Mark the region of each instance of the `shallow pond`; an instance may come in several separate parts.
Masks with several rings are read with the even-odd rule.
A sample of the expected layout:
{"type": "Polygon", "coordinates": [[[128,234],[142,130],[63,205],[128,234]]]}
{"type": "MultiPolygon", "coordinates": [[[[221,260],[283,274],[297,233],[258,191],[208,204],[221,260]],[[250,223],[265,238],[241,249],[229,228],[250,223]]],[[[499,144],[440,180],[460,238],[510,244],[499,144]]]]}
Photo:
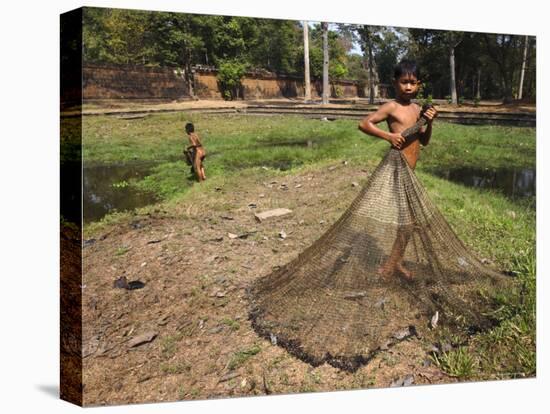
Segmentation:
{"type": "Polygon", "coordinates": [[[130,181],[142,179],[150,173],[152,167],[158,163],[152,162],[137,162],[117,165],[102,165],[84,166],[83,171],[83,219],[85,223],[99,220],[108,213],[115,211],[127,211],[154,203],[157,199],[154,193],[137,190],[134,186],[130,185],[130,181]]]}
{"type": "Polygon", "coordinates": [[[512,169],[484,169],[476,168],[462,167],[453,169],[429,169],[428,172],[442,178],[467,186],[479,188],[495,189],[510,197],[516,198],[536,196],[536,172],[534,168],[512,169]]]}
{"type": "Polygon", "coordinates": [[[157,201],[155,194],[138,190],[129,183],[133,180],[140,180],[149,174],[153,166],[157,165],[157,162],[135,162],[116,165],[87,165],[82,168],[81,163],[62,163],[61,170],[62,185],[61,198],[61,213],[65,218],[75,222],[80,221],[80,201],[82,201],[82,216],[85,223],[99,220],[108,213],[115,211],[127,211],[151,204],[157,201]],[[82,184],[80,180],[82,169],[82,184]],[[80,191],[82,185],[82,199],[80,191]]]}

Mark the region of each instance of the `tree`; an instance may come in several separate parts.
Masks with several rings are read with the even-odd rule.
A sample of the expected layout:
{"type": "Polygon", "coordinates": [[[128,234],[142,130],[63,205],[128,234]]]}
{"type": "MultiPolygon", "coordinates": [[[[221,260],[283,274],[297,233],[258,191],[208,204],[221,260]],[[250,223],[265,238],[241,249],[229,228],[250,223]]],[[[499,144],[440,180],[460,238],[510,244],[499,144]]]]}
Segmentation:
{"type": "Polygon", "coordinates": [[[375,43],[378,39],[379,35],[377,31],[377,27],[364,25],[359,27],[357,29],[361,43],[361,47],[367,58],[367,67],[369,74],[368,80],[369,96],[369,104],[374,104],[375,90],[374,73],[375,75],[375,60],[374,55],[375,43]]]}
{"type": "Polygon", "coordinates": [[[524,48],[523,55],[521,71],[519,89],[518,95],[518,99],[521,100],[523,96],[523,86],[525,74],[525,70],[527,58],[528,47],[529,41],[529,37],[525,36],[524,48]]]}
{"type": "Polygon", "coordinates": [[[305,95],[304,97],[305,101],[311,101],[311,93],[310,78],[309,55],[309,41],[308,22],[304,20],[303,25],[304,52],[304,75],[305,95]]]}
{"type": "Polygon", "coordinates": [[[205,22],[197,15],[178,13],[151,13],[149,25],[151,29],[149,32],[150,40],[146,43],[153,48],[155,61],[160,63],[163,66],[174,66],[183,68],[183,73],[190,96],[194,96],[194,83],[193,68],[202,52],[204,45],[203,39],[200,35],[200,29],[205,22]]]}
{"type": "Polygon", "coordinates": [[[321,24],[323,36],[323,79],[322,104],[328,104],[330,91],[329,86],[329,57],[328,34],[328,23],[322,22],[321,24]]]}
{"type": "Polygon", "coordinates": [[[236,61],[226,60],[228,61],[221,62],[218,71],[217,77],[224,99],[229,100],[240,98],[241,80],[245,74],[247,69],[245,65],[236,61]]]}
{"type": "Polygon", "coordinates": [[[147,12],[141,11],[114,9],[105,9],[85,8],[83,16],[83,52],[85,61],[92,61],[119,64],[148,64],[147,51],[142,47],[146,36],[146,29],[148,16],[147,12]]]}
{"type": "Polygon", "coordinates": [[[254,19],[255,23],[256,33],[250,32],[246,38],[248,53],[247,59],[253,67],[266,69],[272,72],[290,75],[303,75],[303,29],[298,22],[287,20],[259,19],[254,19]]]}
{"type": "Polygon", "coordinates": [[[463,39],[463,34],[460,32],[447,32],[445,35],[446,42],[449,52],[449,60],[450,82],[450,86],[451,102],[454,106],[458,104],[458,100],[456,84],[455,52],[456,47],[459,46],[463,39]]]}
{"type": "MultiPolygon", "coordinates": [[[[328,46],[329,76],[329,82],[347,75],[347,61],[346,50],[344,46],[339,31],[327,29],[328,46]]],[[[323,45],[323,30],[321,25],[315,25],[311,31],[310,56],[310,71],[313,77],[318,79],[322,79],[323,69],[324,50],[323,45]]]]}
{"type": "Polygon", "coordinates": [[[465,33],[425,29],[409,29],[411,44],[410,50],[416,58],[421,68],[424,87],[424,93],[436,96],[446,96],[452,104],[457,104],[459,99],[458,95],[463,93],[465,86],[466,65],[462,47],[465,33]]]}
{"type": "Polygon", "coordinates": [[[521,39],[519,36],[503,34],[490,34],[484,33],[483,36],[486,52],[495,64],[500,76],[501,92],[502,99],[504,103],[510,102],[513,96],[514,72],[519,66],[519,62],[521,59],[521,39]]]}
{"type": "Polygon", "coordinates": [[[381,27],[377,29],[378,35],[376,38],[374,53],[374,57],[378,76],[380,83],[388,84],[392,84],[394,69],[399,60],[407,53],[407,34],[406,29],[402,29],[391,27],[381,27]]]}

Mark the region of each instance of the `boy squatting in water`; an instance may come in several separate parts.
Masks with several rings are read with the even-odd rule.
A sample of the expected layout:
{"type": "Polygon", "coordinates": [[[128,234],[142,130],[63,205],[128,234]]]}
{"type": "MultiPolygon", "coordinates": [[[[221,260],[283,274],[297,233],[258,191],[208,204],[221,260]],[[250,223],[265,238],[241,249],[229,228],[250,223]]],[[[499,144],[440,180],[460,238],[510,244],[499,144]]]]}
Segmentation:
{"type": "Polygon", "coordinates": [[[186,150],[190,155],[190,161],[198,181],[200,182],[206,179],[203,162],[206,156],[206,152],[198,135],[195,132],[193,123],[187,123],[185,126],[185,130],[188,136],[190,144],[183,153],[185,154],[186,150]]]}

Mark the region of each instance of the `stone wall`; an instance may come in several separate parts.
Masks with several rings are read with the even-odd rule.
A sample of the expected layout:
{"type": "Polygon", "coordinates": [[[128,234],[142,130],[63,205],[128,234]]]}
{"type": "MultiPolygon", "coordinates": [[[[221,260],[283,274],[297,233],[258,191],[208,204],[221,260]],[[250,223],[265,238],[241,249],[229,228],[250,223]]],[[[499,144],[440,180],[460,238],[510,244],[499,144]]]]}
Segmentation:
{"type": "MultiPolygon", "coordinates": [[[[241,80],[242,87],[240,91],[240,97],[248,100],[257,99],[292,98],[304,96],[304,82],[302,78],[264,73],[261,74],[249,73],[241,80]]],[[[202,99],[222,99],[222,93],[219,89],[217,81],[217,74],[216,70],[207,70],[203,69],[195,71],[195,92],[198,97],[202,99]]],[[[331,83],[331,91],[332,97],[353,98],[365,96],[364,91],[353,81],[342,80],[331,83]]],[[[311,80],[311,94],[312,98],[317,98],[321,97],[322,91],[322,81],[311,80]]]]}
{"type": "Polygon", "coordinates": [[[83,68],[83,100],[116,100],[120,99],[145,100],[169,100],[182,99],[188,97],[188,89],[183,78],[177,75],[173,68],[156,68],[133,66],[114,66],[85,64],[83,68]]]}
{"type": "MultiPolygon", "coordinates": [[[[129,99],[136,100],[149,100],[170,101],[190,98],[184,78],[176,74],[176,70],[172,68],[155,68],[132,66],[95,65],[86,64],[83,68],[83,99],[89,101],[129,99]]],[[[248,100],[261,99],[290,98],[302,97],[304,93],[304,83],[302,78],[277,75],[265,72],[247,73],[241,82],[242,86],[239,92],[239,98],[248,100]]],[[[201,99],[223,99],[222,93],[219,89],[216,70],[207,68],[196,68],[194,75],[194,84],[196,96],[201,99]]],[[[331,83],[331,97],[348,98],[365,97],[365,90],[358,86],[356,82],[342,80],[331,83]]],[[[311,80],[311,98],[320,98],[322,91],[322,81],[311,80]]]]}

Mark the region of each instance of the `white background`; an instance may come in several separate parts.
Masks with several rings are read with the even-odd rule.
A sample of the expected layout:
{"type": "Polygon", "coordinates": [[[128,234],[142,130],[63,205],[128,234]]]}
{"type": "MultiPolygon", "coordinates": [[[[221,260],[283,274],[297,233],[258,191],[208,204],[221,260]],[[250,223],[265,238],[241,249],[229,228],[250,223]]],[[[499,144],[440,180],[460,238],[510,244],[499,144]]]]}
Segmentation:
{"type": "Polygon", "coordinates": [[[548,232],[548,195],[544,183],[548,182],[548,168],[542,157],[550,155],[544,133],[548,131],[548,65],[549,23],[541,1],[408,1],[404,0],[368,1],[285,0],[248,2],[243,0],[157,1],[61,1],[54,2],[13,1],[3,4],[1,16],[0,80],[1,176],[0,253],[1,358],[0,375],[2,383],[0,405],[3,412],[56,413],[77,412],[78,408],[58,399],[59,347],[59,276],[58,238],[59,202],[58,166],[59,14],[82,5],[301,19],[320,21],[374,24],[537,35],[537,107],[538,111],[537,142],[537,201],[538,329],[537,379],[403,388],[234,399],[94,408],[93,412],[139,413],[166,412],[296,412],[300,410],[322,412],[349,411],[353,412],[460,413],[485,410],[498,413],[543,412],[544,405],[548,410],[548,369],[547,330],[541,329],[548,315],[546,301],[549,297],[545,275],[549,263],[544,237],[548,232]]]}

